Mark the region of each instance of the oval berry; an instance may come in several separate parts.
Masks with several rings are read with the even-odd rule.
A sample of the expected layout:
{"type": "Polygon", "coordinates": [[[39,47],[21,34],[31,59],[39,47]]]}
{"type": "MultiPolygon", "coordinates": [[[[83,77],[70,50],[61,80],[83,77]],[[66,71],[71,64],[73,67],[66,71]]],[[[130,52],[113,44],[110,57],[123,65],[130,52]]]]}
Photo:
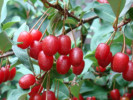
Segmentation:
{"type": "Polygon", "coordinates": [[[8,66],[6,69],[6,67],[2,67],[1,69],[4,73],[4,77],[5,75],[3,82],[6,82],[8,79],[10,74],[8,66]]]}
{"type": "Polygon", "coordinates": [[[70,67],[71,66],[69,57],[62,55],[58,58],[57,62],[56,67],[57,72],[60,74],[65,74],[69,71],[70,67]]]}
{"type": "Polygon", "coordinates": [[[124,97],[128,97],[130,100],[132,97],[131,93],[126,93],[122,96],[124,97]]]}
{"type": "Polygon", "coordinates": [[[38,63],[41,69],[45,71],[47,71],[51,69],[53,65],[53,56],[46,56],[43,51],[41,51],[38,56],[38,63]]]}
{"type": "Polygon", "coordinates": [[[96,0],[100,3],[110,3],[106,0],[96,0]]]}
{"type": "Polygon", "coordinates": [[[73,73],[76,75],[80,75],[84,68],[85,63],[84,62],[83,60],[82,63],[78,66],[75,67],[75,66],[72,67],[73,73]]]}
{"type": "Polygon", "coordinates": [[[73,97],[73,100],[80,100],[84,100],[84,99],[80,93],[79,95],[79,99],[77,97],[73,97]]]}
{"type": "Polygon", "coordinates": [[[39,41],[40,40],[42,36],[42,32],[41,32],[38,30],[33,29],[30,34],[31,34],[32,38],[32,42],[37,41],[39,41]]]}
{"type": "Polygon", "coordinates": [[[32,95],[29,99],[30,100],[42,100],[42,96],[39,94],[34,94],[36,95],[32,95]]]}
{"type": "Polygon", "coordinates": [[[120,98],[120,94],[118,89],[114,89],[110,92],[110,96],[112,100],[119,100],[120,98]]]}
{"type": "Polygon", "coordinates": [[[50,91],[46,91],[48,92],[44,91],[42,95],[42,99],[44,100],[55,100],[55,96],[54,92],[50,91]],[[46,99],[46,98],[47,98],[48,99],[46,99]]]}
{"type": "Polygon", "coordinates": [[[22,44],[18,44],[18,48],[19,47],[23,49],[25,49],[30,46],[32,42],[32,37],[30,33],[29,35],[29,33],[24,31],[23,33],[22,31],[18,37],[17,42],[24,42],[22,44]]]}
{"type": "Polygon", "coordinates": [[[24,75],[24,76],[20,78],[19,83],[20,87],[23,89],[29,89],[31,85],[32,86],[34,84],[36,80],[35,81],[35,76],[31,74],[26,74],[28,75],[24,75]]]}
{"type": "Polygon", "coordinates": [[[3,71],[1,69],[0,71],[0,84],[4,81],[5,75],[3,71]]]}
{"type": "Polygon", "coordinates": [[[87,99],[85,100],[95,100],[97,99],[93,96],[94,97],[87,97],[87,99]]]}
{"type": "Polygon", "coordinates": [[[131,100],[127,97],[121,97],[120,100],[131,100]]]}
{"type": "Polygon", "coordinates": [[[71,48],[71,40],[69,36],[65,35],[60,35],[58,38],[59,43],[59,47],[58,50],[59,54],[64,55],[66,55],[70,52],[71,48]]]}
{"type": "Polygon", "coordinates": [[[133,62],[131,61],[129,61],[127,66],[123,73],[122,74],[124,79],[128,81],[133,81],[133,62]]]}
{"type": "Polygon", "coordinates": [[[123,72],[126,68],[128,64],[129,60],[129,58],[126,54],[119,52],[115,54],[112,61],[111,66],[113,71],[118,72],[123,72]]]}
{"type": "Polygon", "coordinates": [[[105,60],[98,60],[98,64],[103,67],[105,67],[109,65],[112,61],[113,56],[112,58],[112,53],[111,51],[105,60]]]}
{"type": "Polygon", "coordinates": [[[14,67],[10,70],[10,74],[8,80],[13,80],[14,76],[15,78],[16,72],[16,68],[14,67]]]}
{"type": "Polygon", "coordinates": [[[126,51],[127,54],[130,55],[131,55],[132,51],[131,53],[131,49],[127,48],[126,51]]]}
{"type": "Polygon", "coordinates": [[[97,47],[96,49],[95,56],[97,60],[105,60],[110,52],[110,48],[107,44],[103,43],[100,43],[97,47]]]}
{"type": "Polygon", "coordinates": [[[48,35],[50,36],[45,37],[42,42],[42,48],[44,52],[47,56],[54,56],[52,55],[56,54],[57,50],[58,52],[58,47],[59,43],[58,42],[58,38],[52,35],[48,35]]]}
{"type": "Polygon", "coordinates": [[[70,52],[69,56],[71,64],[74,66],[79,66],[83,60],[83,54],[82,49],[78,48],[73,48],[70,52]]]}
{"type": "Polygon", "coordinates": [[[30,50],[30,56],[35,59],[37,60],[38,58],[39,53],[42,49],[42,45],[41,42],[37,41],[34,41],[32,45],[31,43],[30,50]]]}
{"type": "Polygon", "coordinates": [[[40,83],[40,85],[37,85],[32,88],[29,94],[30,96],[35,94],[39,93],[40,94],[43,89],[43,87],[40,83]],[[39,91],[40,92],[38,92],[38,91],[39,91]]]}

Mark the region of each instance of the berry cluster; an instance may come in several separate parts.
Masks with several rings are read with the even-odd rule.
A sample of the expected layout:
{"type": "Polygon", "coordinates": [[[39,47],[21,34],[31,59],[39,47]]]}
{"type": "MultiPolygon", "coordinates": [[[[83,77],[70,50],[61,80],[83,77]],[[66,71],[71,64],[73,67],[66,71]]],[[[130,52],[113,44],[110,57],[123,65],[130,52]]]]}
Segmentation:
{"type": "Polygon", "coordinates": [[[128,55],[124,54],[126,53],[119,52],[117,53],[113,56],[112,57],[112,52],[110,51],[110,47],[106,44],[104,43],[102,43],[97,46],[95,56],[98,61],[98,64],[102,67],[104,68],[111,63],[111,69],[115,72],[122,73],[124,79],[128,81],[133,81],[133,76],[132,78],[133,74],[133,69],[132,71],[133,67],[133,62],[131,61],[129,61],[129,59],[128,55]]]}
{"type": "Polygon", "coordinates": [[[8,65],[6,66],[1,68],[0,71],[0,84],[3,82],[5,82],[9,80],[11,80],[9,81],[13,80],[14,76],[15,78],[16,72],[16,68],[14,67],[10,70],[9,71],[10,65],[8,65]]]}
{"type": "MultiPolygon", "coordinates": [[[[79,99],[75,97],[74,96],[72,100],[84,100],[84,99],[80,93],[79,95],[79,99]]],[[[86,100],[95,100],[97,99],[93,96],[94,97],[87,97],[86,100]]]]}
{"type": "Polygon", "coordinates": [[[19,47],[23,49],[28,48],[30,45],[30,56],[35,59],[38,60],[38,64],[39,64],[41,70],[47,71],[51,69],[53,65],[53,57],[57,52],[61,55],[57,60],[56,68],[58,73],[61,74],[66,74],[69,70],[71,66],[72,65],[73,65],[72,69],[74,74],[79,75],[82,71],[84,67],[83,54],[82,50],[80,48],[76,47],[72,49],[71,48],[71,41],[69,36],[65,35],[61,35],[57,37],[56,37],[52,35],[46,36],[40,43],[39,39],[40,40],[42,36],[42,33],[39,31],[34,29],[30,32],[32,33],[25,32],[21,32],[19,36],[17,41],[19,42],[23,42],[23,44],[18,44],[18,48],[19,47]],[[66,55],[70,54],[69,55],[69,56],[66,55]]]}
{"type": "Polygon", "coordinates": [[[133,93],[127,93],[123,94],[122,98],[118,89],[114,89],[111,91],[110,92],[109,98],[113,100],[129,100],[133,97],[133,93]]]}

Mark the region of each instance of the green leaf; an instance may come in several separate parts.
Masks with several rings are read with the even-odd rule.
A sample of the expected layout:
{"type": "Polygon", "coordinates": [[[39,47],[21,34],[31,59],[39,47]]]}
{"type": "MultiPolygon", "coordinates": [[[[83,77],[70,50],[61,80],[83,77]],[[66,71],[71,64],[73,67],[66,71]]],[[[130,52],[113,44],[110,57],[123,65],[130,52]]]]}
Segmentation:
{"type": "Polygon", "coordinates": [[[129,23],[128,26],[127,24],[124,30],[125,36],[129,39],[133,40],[133,25],[129,23]]]}
{"type": "Polygon", "coordinates": [[[81,32],[83,35],[87,35],[88,31],[88,30],[83,24],[81,28],[81,32]]]}
{"type": "Polygon", "coordinates": [[[23,90],[19,88],[17,89],[13,89],[13,90],[9,92],[9,94],[7,98],[7,100],[13,100],[11,99],[16,100],[26,100],[24,99],[26,98],[22,99],[23,97],[22,96],[26,97],[24,96],[27,95],[29,91],[30,90],[23,90]]]}
{"type": "Polygon", "coordinates": [[[4,0],[0,0],[0,13],[1,15],[1,11],[4,0]]]}
{"type": "Polygon", "coordinates": [[[77,84],[75,84],[75,85],[70,87],[70,92],[71,90],[72,95],[78,98],[79,98],[79,95],[80,89],[84,81],[83,80],[81,81],[77,84]]]}
{"type": "Polygon", "coordinates": [[[130,10],[128,12],[131,19],[133,20],[133,8],[130,8],[130,10]]]}
{"type": "Polygon", "coordinates": [[[5,32],[1,32],[0,35],[0,50],[2,50],[4,52],[9,51],[7,50],[11,49],[12,45],[11,41],[8,37],[5,32]]]}
{"type": "Polygon", "coordinates": [[[0,13],[0,22],[2,23],[5,19],[7,15],[7,2],[10,0],[4,0],[4,1],[1,12],[0,13]]]}
{"type": "Polygon", "coordinates": [[[94,80],[96,78],[94,74],[90,71],[86,73],[85,74],[83,77],[83,79],[90,79],[94,80]]]}
{"type": "Polygon", "coordinates": [[[110,6],[111,5],[103,4],[99,6],[98,5],[95,9],[94,7],[94,12],[101,18],[106,21],[113,23],[115,19],[115,16],[110,6]]]}
{"type": "Polygon", "coordinates": [[[65,24],[69,24],[76,25],[78,24],[77,20],[75,20],[74,18],[70,17],[69,17],[65,20],[65,24]]]}
{"type": "Polygon", "coordinates": [[[16,16],[11,20],[13,21],[9,22],[8,22],[4,24],[2,28],[4,29],[2,30],[4,30],[11,27],[11,26],[20,21],[20,17],[16,16]]]}
{"type": "Polygon", "coordinates": [[[126,1],[127,0],[108,0],[108,1],[110,4],[116,17],[119,17],[119,15],[123,9],[125,5],[126,1]]]}

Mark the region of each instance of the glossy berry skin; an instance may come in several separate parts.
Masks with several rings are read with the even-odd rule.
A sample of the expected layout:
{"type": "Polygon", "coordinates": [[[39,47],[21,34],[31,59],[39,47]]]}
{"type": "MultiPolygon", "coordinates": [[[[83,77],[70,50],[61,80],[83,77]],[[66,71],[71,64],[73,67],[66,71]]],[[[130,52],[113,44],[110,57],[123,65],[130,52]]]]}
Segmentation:
{"type": "Polygon", "coordinates": [[[122,96],[124,97],[128,97],[130,100],[132,98],[132,94],[130,93],[126,93],[122,96]]]}
{"type": "Polygon", "coordinates": [[[83,59],[83,54],[82,49],[78,48],[73,48],[70,52],[69,56],[71,64],[74,66],[78,66],[82,63],[83,59]]]}
{"type": "Polygon", "coordinates": [[[64,55],[66,55],[70,52],[71,48],[71,40],[69,36],[65,35],[60,35],[58,38],[59,43],[59,47],[58,50],[59,54],[64,55]]]}
{"type": "Polygon", "coordinates": [[[126,51],[127,54],[130,55],[131,55],[132,51],[131,53],[131,49],[127,48],[126,51]]]}
{"type": "Polygon", "coordinates": [[[79,95],[79,99],[75,97],[73,97],[73,100],[84,100],[84,99],[80,93],[79,95]]]}
{"type": "Polygon", "coordinates": [[[44,53],[48,56],[54,56],[52,55],[56,54],[57,50],[58,52],[59,41],[58,43],[58,38],[52,35],[48,35],[50,36],[45,37],[42,42],[42,48],[44,53]]]}
{"type": "Polygon", "coordinates": [[[127,97],[121,97],[120,100],[131,100],[127,97]]]}
{"type": "Polygon", "coordinates": [[[119,100],[120,98],[120,94],[118,89],[114,89],[110,92],[110,96],[112,100],[119,100]]]}
{"type": "Polygon", "coordinates": [[[106,67],[112,62],[112,57],[113,59],[112,54],[112,53],[111,51],[105,60],[98,60],[98,64],[103,67],[105,68],[106,67]]]}
{"type": "Polygon", "coordinates": [[[53,56],[46,56],[43,51],[41,51],[38,56],[38,63],[41,69],[45,71],[47,71],[51,69],[53,65],[53,56]]]}
{"type": "Polygon", "coordinates": [[[6,67],[2,67],[1,69],[4,73],[4,77],[5,75],[3,82],[6,82],[8,79],[10,74],[8,66],[6,69],[6,67]]]}
{"type": "Polygon", "coordinates": [[[100,3],[110,3],[106,0],[96,0],[100,3]]]}
{"type": "Polygon", "coordinates": [[[38,93],[38,91],[39,91],[39,95],[43,89],[43,87],[40,83],[39,85],[34,86],[31,90],[29,94],[30,96],[38,93]],[[39,90],[39,89],[40,89],[41,90],[39,90]]]}
{"type": "Polygon", "coordinates": [[[80,75],[82,72],[84,68],[85,62],[83,60],[82,63],[78,66],[75,67],[75,66],[72,67],[73,73],[76,75],[80,75]]]}
{"type": "Polygon", "coordinates": [[[0,84],[4,81],[5,75],[3,71],[1,69],[0,71],[0,84]]]}
{"type": "Polygon", "coordinates": [[[93,96],[94,97],[87,97],[87,99],[85,100],[95,100],[97,99],[93,96]]]}
{"type": "Polygon", "coordinates": [[[126,54],[119,52],[115,54],[112,61],[111,66],[113,71],[118,72],[123,72],[126,68],[128,64],[129,60],[129,58],[126,54]]]}
{"type": "Polygon", "coordinates": [[[69,57],[65,56],[66,55],[62,55],[58,58],[56,66],[56,69],[59,74],[66,74],[69,70],[71,66],[70,62],[69,57]]]}
{"type": "Polygon", "coordinates": [[[37,94],[30,96],[29,100],[42,100],[42,96],[40,94],[37,94]]]}
{"type": "Polygon", "coordinates": [[[127,66],[123,73],[122,74],[124,79],[128,81],[133,81],[133,62],[131,61],[129,61],[127,66]]]}
{"type": "Polygon", "coordinates": [[[100,66],[98,67],[96,67],[96,71],[99,72],[103,72],[107,69],[100,66]]]}
{"type": "Polygon", "coordinates": [[[41,32],[38,30],[33,29],[30,34],[31,34],[32,38],[32,42],[37,41],[39,41],[40,40],[42,36],[42,32],[41,32]]]}
{"type": "Polygon", "coordinates": [[[107,44],[103,43],[100,43],[97,47],[96,49],[95,56],[97,60],[105,60],[110,52],[110,48],[107,44]]]}
{"type": "Polygon", "coordinates": [[[32,42],[32,38],[31,34],[27,33],[29,32],[23,31],[25,32],[21,32],[17,40],[17,42],[23,42],[23,44],[18,44],[18,48],[19,47],[23,49],[25,49],[30,46],[32,42]]]}
{"type": "Polygon", "coordinates": [[[38,58],[39,53],[42,49],[42,45],[41,42],[37,41],[35,41],[31,44],[30,49],[30,56],[35,59],[37,60],[38,58]]]}
{"type": "Polygon", "coordinates": [[[13,80],[14,76],[15,78],[16,72],[16,68],[14,66],[10,71],[9,77],[8,80],[13,80]]]}
{"type": "Polygon", "coordinates": [[[48,92],[44,91],[42,95],[42,100],[54,100],[56,99],[55,96],[54,92],[50,91],[46,91],[48,92]],[[46,98],[47,96],[47,99],[46,98]]]}
{"type": "Polygon", "coordinates": [[[23,89],[29,89],[31,85],[32,86],[34,84],[36,80],[35,81],[35,76],[31,74],[26,74],[28,75],[24,75],[24,76],[20,78],[19,83],[20,87],[23,89]]]}

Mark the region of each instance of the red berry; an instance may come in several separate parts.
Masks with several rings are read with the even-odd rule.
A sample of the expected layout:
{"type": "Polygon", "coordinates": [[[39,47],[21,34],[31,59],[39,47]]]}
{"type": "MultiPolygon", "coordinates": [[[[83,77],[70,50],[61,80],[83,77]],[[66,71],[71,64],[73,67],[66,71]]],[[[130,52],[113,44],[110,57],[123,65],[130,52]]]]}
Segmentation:
{"type": "Polygon", "coordinates": [[[122,74],[124,79],[128,81],[133,81],[133,62],[131,61],[129,61],[127,66],[123,73],[122,74]]]}
{"type": "Polygon", "coordinates": [[[42,45],[41,42],[37,41],[34,41],[32,45],[31,43],[30,50],[30,56],[35,59],[37,60],[38,58],[39,53],[42,49],[42,45]]]}
{"type": "Polygon", "coordinates": [[[98,64],[103,67],[105,67],[109,65],[111,63],[109,62],[113,62],[112,61],[113,56],[112,58],[112,53],[111,51],[105,60],[98,60],[98,64]]]}
{"type": "Polygon", "coordinates": [[[114,89],[110,92],[110,96],[112,100],[119,100],[120,98],[120,94],[118,89],[114,89]]]}
{"type": "Polygon", "coordinates": [[[132,51],[131,53],[131,49],[127,48],[126,51],[127,54],[130,55],[131,55],[132,51]]]}
{"type": "Polygon", "coordinates": [[[30,33],[23,31],[25,32],[21,32],[17,40],[17,42],[23,42],[23,44],[18,44],[18,48],[19,47],[23,49],[27,49],[25,48],[29,47],[32,42],[32,38],[31,34],[28,34],[30,33]]]}
{"type": "Polygon", "coordinates": [[[15,78],[16,72],[16,68],[14,67],[10,70],[10,74],[8,80],[13,80],[14,76],[15,78]]]}
{"type": "Polygon", "coordinates": [[[100,66],[98,67],[96,67],[96,71],[101,72],[103,72],[107,69],[100,66]]]}
{"type": "Polygon", "coordinates": [[[42,70],[47,71],[51,69],[53,65],[53,56],[46,56],[43,51],[41,51],[38,56],[38,61],[39,65],[42,70]]]}
{"type": "Polygon", "coordinates": [[[121,97],[120,100],[131,100],[127,97],[121,97]]]}
{"type": "Polygon", "coordinates": [[[73,66],[79,66],[83,60],[83,54],[82,49],[78,48],[74,48],[70,51],[69,58],[70,56],[70,61],[73,66]]]}
{"type": "Polygon", "coordinates": [[[47,56],[53,56],[55,53],[56,55],[56,53],[58,50],[58,44],[59,46],[58,38],[52,35],[48,35],[50,36],[45,37],[42,42],[42,48],[44,52],[47,56]]]}
{"type": "Polygon", "coordinates": [[[5,75],[3,71],[1,69],[0,71],[0,84],[4,81],[5,75]]]}
{"type": "Polygon", "coordinates": [[[26,74],[28,75],[24,75],[24,76],[20,78],[19,83],[20,87],[23,89],[29,89],[31,85],[32,86],[34,84],[36,80],[35,81],[35,76],[31,74],[26,74]]]}
{"type": "Polygon", "coordinates": [[[58,58],[57,62],[56,67],[58,73],[61,74],[66,74],[69,70],[71,65],[70,62],[69,57],[65,56],[66,55],[62,55],[58,58]]]}
{"type": "Polygon", "coordinates": [[[54,92],[50,91],[46,91],[48,92],[44,91],[42,95],[42,99],[44,100],[55,100],[55,96],[54,92]],[[47,98],[48,99],[46,99],[46,98],[47,98]]]}
{"type": "Polygon", "coordinates": [[[110,48],[107,44],[103,43],[100,43],[97,47],[96,49],[95,56],[97,60],[105,60],[110,52],[110,48]]]}
{"type": "Polygon", "coordinates": [[[73,100],[84,100],[84,99],[80,93],[79,95],[79,99],[75,97],[73,97],[73,100]]]}
{"type": "Polygon", "coordinates": [[[126,93],[122,96],[124,97],[128,97],[130,100],[132,96],[131,93],[126,93]]]}
{"type": "Polygon", "coordinates": [[[31,34],[33,42],[32,40],[33,43],[35,40],[38,41],[40,40],[42,36],[42,32],[41,32],[38,30],[33,29],[30,34],[31,34]]]}
{"type": "Polygon", "coordinates": [[[65,35],[61,35],[58,37],[59,45],[59,49],[58,50],[59,54],[64,55],[66,55],[70,52],[71,48],[71,40],[69,36],[65,35]]]}
{"type": "Polygon", "coordinates": [[[30,100],[42,100],[42,96],[38,94],[34,94],[36,95],[32,95],[29,99],[30,100]]]}
{"type": "Polygon", "coordinates": [[[6,67],[2,67],[1,69],[4,73],[4,77],[5,75],[3,82],[6,82],[8,79],[10,74],[8,66],[6,69],[6,67]]]}
{"type": "Polygon", "coordinates": [[[113,71],[118,72],[123,72],[126,68],[128,64],[129,60],[129,58],[126,54],[119,52],[114,55],[111,65],[112,64],[111,66],[113,71]]]}
{"type": "Polygon", "coordinates": [[[100,3],[110,3],[106,0],[96,0],[100,3]]]}
{"type": "Polygon", "coordinates": [[[87,99],[85,100],[95,100],[97,99],[93,96],[94,97],[87,97],[87,99]]]}
{"type": "Polygon", "coordinates": [[[85,62],[83,60],[82,63],[78,66],[75,67],[75,66],[72,67],[73,73],[76,75],[80,75],[84,68],[85,62]]]}
{"type": "Polygon", "coordinates": [[[43,87],[40,83],[40,85],[37,85],[32,88],[29,94],[30,96],[38,93],[39,90],[39,95],[43,89],[43,87]]]}

